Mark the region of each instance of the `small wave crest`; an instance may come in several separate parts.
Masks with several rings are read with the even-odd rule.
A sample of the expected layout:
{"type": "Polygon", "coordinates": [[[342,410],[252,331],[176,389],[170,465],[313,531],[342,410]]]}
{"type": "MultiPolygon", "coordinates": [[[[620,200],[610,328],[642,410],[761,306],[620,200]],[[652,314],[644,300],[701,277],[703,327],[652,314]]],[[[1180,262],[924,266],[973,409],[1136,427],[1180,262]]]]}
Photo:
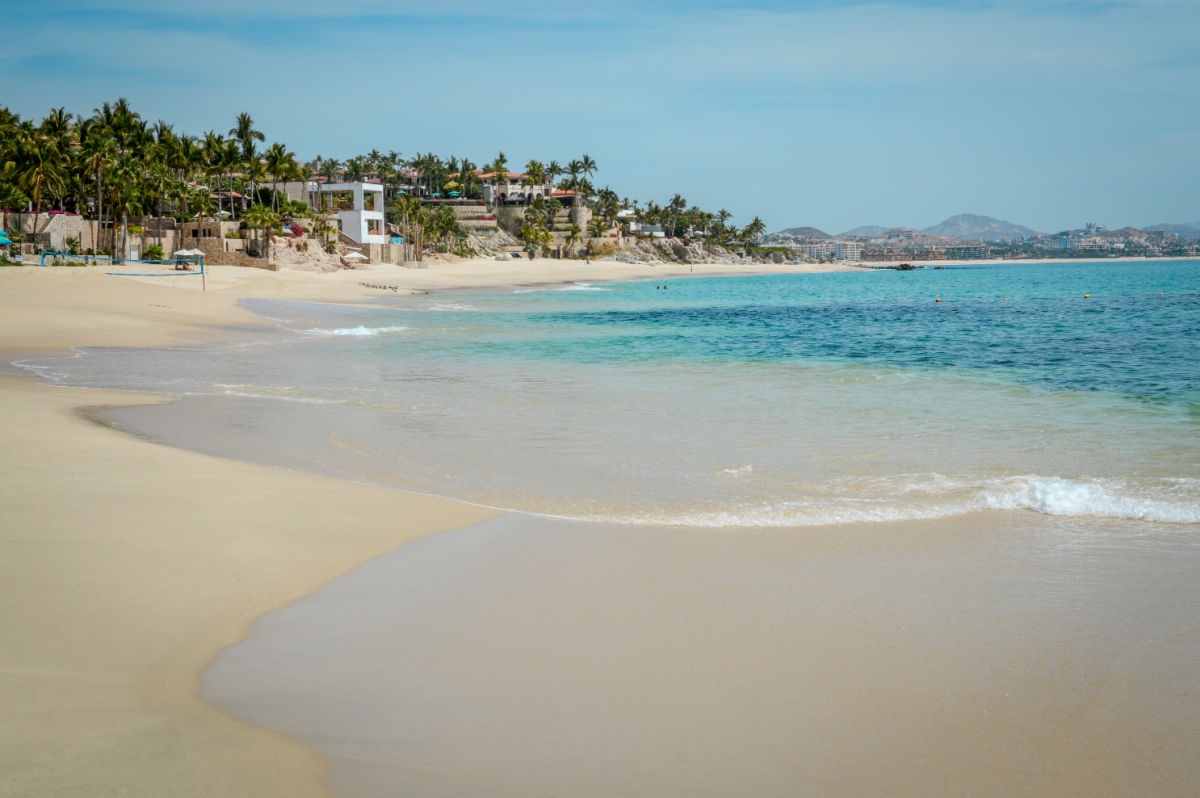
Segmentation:
{"type": "MultiPolygon", "coordinates": [[[[980,480],[951,479],[934,473],[922,476],[908,475],[901,478],[854,481],[857,491],[844,484],[838,494],[744,505],[715,510],[660,510],[647,508],[646,512],[620,513],[598,520],[634,525],[692,526],[709,528],[815,526],[931,520],[990,510],[1025,510],[1052,516],[1106,518],[1177,524],[1200,523],[1200,479],[1166,479],[1130,485],[1117,480],[1077,479],[1032,475],[980,480]]],[[[731,475],[745,474],[740,468],[724,471],[731,475]]]]}
{"type": "Polygon", "coordinates": [[[408,327],[402,326],[368,327],[360,326],[348,328],[313,328],[299,331],[305,334],[320,336],[335,336],[368,337],[393,334],[408,331],[408,327]]]}
{"type": "MultiPolygon", "coordinates": [[[[983,490],[979,497],[982,507],[989,509],[1024,509],[1055,516],[1101,517],[1173,523],[1200,523],[1200,503],[1194,500],[1164,497],[1157,490],[1133,489],[1121,482],[1100,480],[1070,480],[1061,478],[1027,475],[997,481],[983,490]]],[[[1174,479],[1166,483],[1177,490],[1191,481],[1174,479]]]]}
{"type": "MultiPolygon", "coordinates": [[[[273,387],[236,384],[214,384],[214,388],[220,391],[221,395],[247,399],[263,399],[303,404],[320,405],[346,404],[345,400],[325,398],[303,395],[290,386],[273,387]]],[[[198,396],[203,396],[207,394],[191,394],[198,396]]]]}
{"type": "Polygon", "coordinates": [[[613,289],[580,282],[564,285],[517,289],[512,292],[515,294],[525,294],[551,292],[576,292],[580,291],[601,292],[607,292],[613,289]]]}

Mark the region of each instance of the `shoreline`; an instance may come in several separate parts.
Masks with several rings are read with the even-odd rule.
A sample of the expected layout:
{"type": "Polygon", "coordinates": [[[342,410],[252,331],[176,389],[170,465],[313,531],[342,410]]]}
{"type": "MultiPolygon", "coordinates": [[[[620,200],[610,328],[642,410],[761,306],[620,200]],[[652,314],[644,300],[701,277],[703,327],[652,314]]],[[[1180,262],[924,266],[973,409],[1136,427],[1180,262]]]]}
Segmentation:
{"type": "Polygon", "coordinates": [[[549,260],[506,263],[479,259],[414,270],[384,265],[327,274],[214,267],[203,294],[198,281],[107,277],[98,267],[0,269],[0,399],[5,410],[0,433],[6,455],[0,466],[1,594],[9,645],[1,656],[3,705],[22,735],[0,745],[0,796],[34,794],[79,795],[125,791],[139,794],[329,795],[329,762],[298,740],[245,723],[200,698],[200,675],[227,646],[245,639],[254,621],[313,593],[365,563],[419,539],[508,515],[465,503],[206,455],[153,443],[87,420],[87,409],[166,401],[162,396],[50,386],[9,363],[27,356],[63,353],[80,346],[168,346],[233,335],[271,323],[239,307],[239,300],[259,297],[304,301],[365,302],[379,295],[369,284],[387,282],[408,293],[687,277],[858,270],[852,267],[752,264],[743,270],[731,264],[586,264],[549,260]]]}
{"type": "MultiPolygon", "coordinates": [[[[76,346],[178,346],[271,323],[238,307],[238,300],[253,297],[340,302],[369,300],[377,292],[359,283],[388,280],[411,292],[682,276],[757,273],[721,263],[683,272],[658,265],[598,264],[528,261],[513,265],[479,259],[416,270],[383,266],[327,274],[210,267],[206,293],[197,281],[108,277],[100,267],[0,268],[0,400],[5,410],[0,432],[6,455],[0,466],[2,617],[8,643],[1,657],[3,707],[20,736],[0,745],[0,795],[87,795],[125,790],[140,794],[329,795],[326,761],[297,740],[245,723],[208,704],[199,695],[201,674],[221,650],[247,637],[252,622],[325,586],[358,566],[421,537],[467,527],[502,514],[463,503],[204,455],[145,441],[87,419],[88,408],[163,402],[163,396],[49,386],[11,363],[29,356],[67,354],[76,346]]],[[[767,272],[804,271],[792,265],[767,272]]]]}

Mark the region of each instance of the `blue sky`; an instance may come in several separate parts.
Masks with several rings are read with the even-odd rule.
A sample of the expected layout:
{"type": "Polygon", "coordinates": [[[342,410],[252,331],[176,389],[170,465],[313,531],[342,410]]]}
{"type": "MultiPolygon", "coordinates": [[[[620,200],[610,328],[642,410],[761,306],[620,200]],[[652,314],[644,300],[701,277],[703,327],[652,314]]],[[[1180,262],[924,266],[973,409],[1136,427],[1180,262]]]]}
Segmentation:
{"type": "Polygon", "coordinates": [[[1190,0],[912,0],[888,2],[669,0],[609,3],[457,0],[339,0],[159,2],[144,0],[56,1],[53,15],[33,2],[6,9],[2,104],[25,117],[39,118],[56,105],[81,114],[123,95],[147,120],[166,120],[183,132],[228,131],[239,112],[248,111],[270,141],[284,141],[299,157],[347,157],[373,149],[463,155],[482,163],[503,149],[512,164],[590,155],[600,164],[596,180],[626,197],[664,202],[675,192],[705,209],[727,208],[740,225],[759,214],[771,230],[808,224],[835,233],[864,223],[925,228],[959,212],[987,214],[1049,232],[1095,222],[1111,226],[1200,221],[1200,4],[1190,0]]]}

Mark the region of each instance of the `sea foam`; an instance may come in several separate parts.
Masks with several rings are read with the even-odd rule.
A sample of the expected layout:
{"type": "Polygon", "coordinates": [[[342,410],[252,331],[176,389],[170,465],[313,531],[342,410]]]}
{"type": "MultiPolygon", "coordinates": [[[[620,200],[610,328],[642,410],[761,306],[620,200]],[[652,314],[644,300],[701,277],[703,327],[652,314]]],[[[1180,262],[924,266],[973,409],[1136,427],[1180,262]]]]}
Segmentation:
{"type": "Polygon", "coordinates": [[[315,328],[299,331],[306,334],[321,336],[336,336],[369,337],[399,333],[408,330],[407,326],[391,326],[377,327],[358,326],[349,328],[337,328],[333,329],[315,328]]]}
{"type": "MultiPolygon", "coordinates": [[[[1053,516],[1101,517],[1174,523],[1200,523],[1200,502],[1169,499],[1149,492],[1132,490],[1123,483],[1110,480],[1072,480],[1055,477],[1027,475],[1000,480],[983,490],[979,496],[982,507],[989,509],[1026,509],[1053,516]]],[[[1170,480],[1171,484],[1178,485],[1179,480],[1170,480]]]]}

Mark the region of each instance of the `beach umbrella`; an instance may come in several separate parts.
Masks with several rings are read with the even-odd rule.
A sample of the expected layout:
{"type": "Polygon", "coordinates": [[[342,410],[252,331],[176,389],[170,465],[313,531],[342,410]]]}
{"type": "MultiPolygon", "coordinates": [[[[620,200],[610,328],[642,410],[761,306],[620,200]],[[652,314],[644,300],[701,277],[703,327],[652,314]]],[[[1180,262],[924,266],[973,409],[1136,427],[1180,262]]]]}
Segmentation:
{"type": "Polygon", "coordinates": [[[360,252],[350,252],[343,256],[344,259],[349,260],[368,260],[369,258],[360,252]]]}

